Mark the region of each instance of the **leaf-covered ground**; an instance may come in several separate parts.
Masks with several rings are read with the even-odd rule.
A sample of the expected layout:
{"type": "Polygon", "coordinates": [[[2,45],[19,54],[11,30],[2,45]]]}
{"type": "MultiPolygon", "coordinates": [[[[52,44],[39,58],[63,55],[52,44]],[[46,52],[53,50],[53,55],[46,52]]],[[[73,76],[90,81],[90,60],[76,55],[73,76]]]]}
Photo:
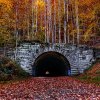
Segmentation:
{"type": "Polygon", "coordinates": [[[36,78],[30,78],[26,80],[14,82],[15,83],[4,84],[0,84],[0,100],[100,100],[100,86],[96,86],[92,84],[84,83],[74,78],[70,77],[49,77],[45,78],[43,77],[40,77],[36,78]]]}
{"type": "Polygon", "coordinates": [[[99,60],[88,69],[87,70],[86,72],[76,77],[77,78],[84,81],[88,82],[93,83],[100,86],[100,60],[99,60]]]}

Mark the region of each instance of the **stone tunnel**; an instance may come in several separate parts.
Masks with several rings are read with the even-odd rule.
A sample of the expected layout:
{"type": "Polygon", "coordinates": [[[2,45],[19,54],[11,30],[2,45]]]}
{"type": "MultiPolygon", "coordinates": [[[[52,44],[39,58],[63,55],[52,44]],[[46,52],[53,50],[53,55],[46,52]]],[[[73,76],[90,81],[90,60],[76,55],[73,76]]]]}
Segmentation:
{"type": "Polygon", "coordinates": [[[70,73],[70,66],[69,61],[65,58],[67,57],[65,57],[61,54],[57,52],[51,51],[50,52],[46,52],[42,54],[36,59],[34,63],[35,71],[35,76],[68,76],[70,73]]]}
{"type": "MultiPolygon", "coordinates": [[[[44,44],[34,43],[35,44],[25,42],[23,43],[21,43],[17,48],[16,59],[14,59],[14,55],[13,57],[10,53],[7,54],[9,58],[16,60],[21,67],[27,72],[31,75],[36,76],[59,76],[76,75],[84,72],[84,70],[91,66],[93,58],[93,50],[90,48],[86,48],[88,47],[82,46],[78,47],[74,45],[56,44],[51,44],[48,46],[44,44]]],[[[15,54],[15,51],[14,52],[15,54]]]]}

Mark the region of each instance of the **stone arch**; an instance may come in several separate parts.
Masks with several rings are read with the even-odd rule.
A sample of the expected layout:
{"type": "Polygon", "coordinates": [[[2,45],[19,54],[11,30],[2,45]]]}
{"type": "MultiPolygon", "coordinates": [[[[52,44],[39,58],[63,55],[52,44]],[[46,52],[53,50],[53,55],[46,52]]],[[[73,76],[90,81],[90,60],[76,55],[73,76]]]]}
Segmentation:
{"type": "Polygon", "coordinates": [[[71,71],[70,66],[70,64],[66,57],[60,53],[59,52],[51,51],[47,51],[49,52],[45,52],[39,55],[35,60],[33,66],[33,70],[32,71],[35,77],[36,76],[66,76],[70,75],[70,69],[71,71]]]}

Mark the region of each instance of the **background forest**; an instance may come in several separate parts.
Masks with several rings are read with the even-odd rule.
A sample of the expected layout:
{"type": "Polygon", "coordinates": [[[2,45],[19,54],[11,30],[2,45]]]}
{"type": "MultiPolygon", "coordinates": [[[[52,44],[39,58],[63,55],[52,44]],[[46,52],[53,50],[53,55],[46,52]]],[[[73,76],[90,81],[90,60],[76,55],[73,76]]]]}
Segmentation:
{"type": "Polygon", "coordinates": [[[60,42],[57,40],[59,37],[59,31],[61,34],[61,42],[64,42],[64,34],[67,38],[67,43],[76,43],[77,33],[77,28],[75,28],[76,13],[75,12],[75,4],[77,4],[78,8],[78,13],[77,11],[78,16],[79,32],[79,38],[80,44],[84,44],[93,45],[97,44],[97,43],[100,39],[100,0],[68,0],[71,2],[69,2],[66,0],[49,0],[49,2],[46,1],[48,0],[0,0],[0,46],[2,46],[10,44],[15,45],[16,41],[25,40],[37,40],[37,39],[43,42],[48,42],[48,37],[46,40],[45,38],[48,34],[44,34],[47,33],[48,31],[50,40],[49,41],[55,42],[53,41],[60,42]],[[52,39],[52,33],[57,33],[53,36],[57,36],[55,38],[57,39],[53,40],[52,39]],[[64,8],[65,6],[66,8],[66,1],[68,5],[68,9],[64,8]],[[47,26],[47,22],[46,19],[48,19],[48,22],[50,26],[51,27],[47,26]],[[64,23],[65,20],[67,20],[67,23],[64,23]],[[60,30],[59,28],[60,26],[60,30]],[[67,28],[67,32],[66,30],[67,28]]]}

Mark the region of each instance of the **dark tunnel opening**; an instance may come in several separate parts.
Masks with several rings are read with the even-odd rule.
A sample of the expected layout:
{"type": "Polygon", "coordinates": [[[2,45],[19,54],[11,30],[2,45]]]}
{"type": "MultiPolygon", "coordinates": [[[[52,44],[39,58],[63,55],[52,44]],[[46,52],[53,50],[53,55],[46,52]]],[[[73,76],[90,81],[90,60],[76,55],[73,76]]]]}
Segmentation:
{"type": "Polygon", "coordinates": [[[70,66],[69,61],[65,58],[67,57],[65,57],[61,54],[57,52],[52,52],[54,51],[50,52],[46,52],[42,54],[36,59],[34,64],[35,72],[35,76],[38,77],[52,77],[55,76],[53,77],[58,76],[69,76],[70,66]]]}

